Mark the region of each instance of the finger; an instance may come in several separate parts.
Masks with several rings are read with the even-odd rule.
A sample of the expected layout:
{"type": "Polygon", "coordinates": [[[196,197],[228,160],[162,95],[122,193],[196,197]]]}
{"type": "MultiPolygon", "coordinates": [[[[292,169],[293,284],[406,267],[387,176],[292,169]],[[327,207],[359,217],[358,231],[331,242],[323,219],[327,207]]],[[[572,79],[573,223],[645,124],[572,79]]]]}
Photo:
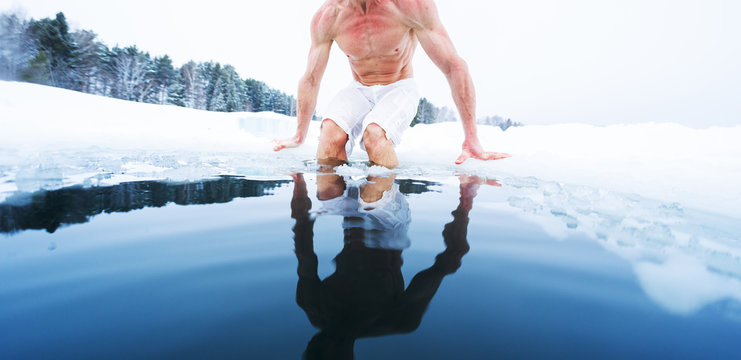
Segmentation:
{"type": "Polygon", "coordinates": [[[285,145],[281,144],[276,146],[272,149],[277,152],[278,151],[283,150],[285,147],[285,145]]]}
{"type": "Polygon", "coordinates": [[[511,155],[509,154],[504,153],[488,152],[484,152],[480,157],[476,157],[482,160],[497,160],[511,157],[511,155]]]}
{"type": "Polygon", "coordinates": [[[466,161],[470,156],[467,152],[463,152],[457,159],[455,162],[455,164],[459,165],[466,161]]]}

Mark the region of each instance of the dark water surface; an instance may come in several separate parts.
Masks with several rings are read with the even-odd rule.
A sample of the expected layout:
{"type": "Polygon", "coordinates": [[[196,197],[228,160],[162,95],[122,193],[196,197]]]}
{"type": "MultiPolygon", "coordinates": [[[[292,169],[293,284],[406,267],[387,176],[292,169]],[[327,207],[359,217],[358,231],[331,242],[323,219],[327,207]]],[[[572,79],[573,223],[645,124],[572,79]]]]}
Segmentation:
{"type": "MultiPolygon", "coordinates": [[[[0,359],[107,359],[196,358],[297,359],[302,358],[410,359],[741,359],[741,307],[738,292],[739,258],[689,250],[649,226],[645,232],[609,232],[614,226],[591,227],[586,220],[600,214],[579,217],[568,207],[548,209],[548,218],[538,217],[538,207],[527,206],[522,193],[527,186],[501,186],[495,181],[461,177],[420,180],[385,178],[353,178],[322,174],[293,175],[294,180],[265,181],[228,177],[184,184],[137,182],[108,187],[72,188],[9,197],[0,207],[0,359]],[[681,275],[697,266],[703,271],[681,275]]],[[[555,193],[541,185],[539,197],[555,193]]],[[[631,216],[611,213],[609,219],[625,219],[631,216]]],[[[674,214],[676,209],[662,205],[656,208],[674,214]]]]}

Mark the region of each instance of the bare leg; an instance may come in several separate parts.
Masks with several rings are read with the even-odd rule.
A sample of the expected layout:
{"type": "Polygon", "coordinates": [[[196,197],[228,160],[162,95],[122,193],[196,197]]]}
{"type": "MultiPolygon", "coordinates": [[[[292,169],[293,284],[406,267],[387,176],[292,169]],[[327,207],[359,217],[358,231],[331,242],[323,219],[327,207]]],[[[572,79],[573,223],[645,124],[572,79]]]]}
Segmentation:
{"type": "Polygon", "coordinates": [[[390,190],[392,187],[396,176],[392,174],[388,177],[383,177],[369,176],[367,179],[367,183],[361,187],[360,192],[360,197],[367,203],[372,203],[377,201],[381,199],[384,192],[390,190]]]}
{"type": "Polygon", "coordinates": [[[317,151],[317,159],[320,163],[325,162],[334,162],[338,161],[345,162],[347,161],[347,155],[345,150],[345,146],[349,138],[347,134],[335,122],[330,119],[325,119],[322,124],[318,148],[317,151]]]}
{"type": "Polygon", "coordinates": [[[321,166],[317,174],[317,198],[322,201],[333,199],[343,195],[346,188],[346,184],[342,176],[337,175],[335,172],[334,167],[344,164],[344,162],[335,162],[319,161],[321,166]]]}
{"type": "Polygon", "coordinates": [[[363,135],[363,141],[370,160],[373,164],[386,167],[392,169],[398,166],[398,160],[394,149],[394,145],[392,141],[386,138],[386,134],[385,129],[374,123],[367,127],[363,135]]]}

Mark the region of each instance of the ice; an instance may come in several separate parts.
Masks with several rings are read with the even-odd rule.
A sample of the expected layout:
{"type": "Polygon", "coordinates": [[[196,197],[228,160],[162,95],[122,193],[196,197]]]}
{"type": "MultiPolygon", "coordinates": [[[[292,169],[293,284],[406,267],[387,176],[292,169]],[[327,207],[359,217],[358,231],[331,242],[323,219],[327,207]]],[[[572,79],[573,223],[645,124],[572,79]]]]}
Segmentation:
{"type": "MultiPolygon", "coordinates": [[[[599,127],[582,124],[516,127],[504,132],[494,127],[479,127],[479,137],[488,150],[512,153],[511,159],[489,162],[470,160],[460,166],[453,165],[464,137],[460,123],[419,125],[407,131],[397,149],[401,166],[392,172],[399,178],[458,184],[454,175],[464,173],[497,179],[509,196],[501,202],[477,202],[477,206],[511,213],[542,228],[551,237],[564,240],[575,234],[586,237],[630,263],[647,294],[670,311],[687,314],[721,299],[741,300],[741,142],[741,126],[692,129],[669,123],[656,123],[599,127]]],[[[296,119],[271,113],[215,113],[174,107],[134,103],[31,84],[0,81],[0,203],[22,205],[36,190],[50,190],[70,186],[105,186],[140,180],[196,181],[228,174],[259,179],[287,178],[287,173],[316,171],[320,167],[314,159],[320,123],[312,121],[306,144],[298,148],[274,153],[272,139],[291,136],[296,127],[296,119]]],[[[367,154],[357,147],[348,164],[335,169],[353,184],[362,184],[368,175],[389,176],[390,170],[368,164],[367,154]]]]}
{"type": "MultiPolygon", "coordinates": [[[[80,184],[110,184],[123,179],[162,179],[185,180],[218,175],[281,176],[289,172],[311,170],[319,131],[319,122],[312,122],[306,145],[274,154],[271,140],[291,136],[297,123],[294,118],[271,113],[217,113],[167,106],[135,103],[25,83],[0,82],[0,194],[0,200],[15,191],[31,191],[80,184]]],[[[394,173],[410,178],[432,178],[464,173],[509,180],[511,186],[528,188],[530,181],[549,180],[545,193],[559,193],[559,183],[584,185],[585,189],[608,190],[622,194],[633,194],[681,206],[741,218],[741,188],[736,184],[741,177],[741,126],[720,128],[692,129],[669,123],[656,123],[599,127],[582,124],[567,124],[513,128],[505,132],[496,127],[479,126],[479,137],[488,150],[512,153],[514,158],[491,162],[470,160],[460,166],[453,165],[464,136],[459,123],[416,126],[408,130],[397,149],[401,165],[394,173]]],[[[339,171],[384,176],[389,173],[384,169],[358,166],[343,168],[339,171]]],[[[358,148],[349,160],[357,165],[369,160],[364,152],[358,148]]]]}
{"type": "Polygon", "coordinates": [[[678,203],[658,201],[633,194],[623,194],[608,190],[539,180],[532,178],[507,178],[502,180],[504,190],[511,189],[515,195],[507,197],[506,208],[497,203],[478,203],[477,206],[512,214],[539,227],[551,237],[563,239],[576,235],[585,236],[631,264],[640,284],[651,298],[670,312],[687,315],[697,311],[707,305],[727,299],[741,302],[741,222],[734,218],[683,207],[678,203]]]}

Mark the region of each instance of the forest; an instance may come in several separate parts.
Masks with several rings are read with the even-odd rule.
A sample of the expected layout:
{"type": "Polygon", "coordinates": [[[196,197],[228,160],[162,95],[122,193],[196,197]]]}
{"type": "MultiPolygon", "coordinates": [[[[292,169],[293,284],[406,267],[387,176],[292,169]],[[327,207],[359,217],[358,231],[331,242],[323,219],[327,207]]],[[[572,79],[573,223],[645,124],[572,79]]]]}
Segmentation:
{"type": "Polygon", "coordinates": [[[252,111],[269,111],[294,116],[296,112],[296,98],[268,86],[264,82],[249,78],[243,80],[232,65],[223,65],[217,62],[198,62],[190,61],[176,68],[168,55],[154,57],[134,46],[109,48],[90,30],[71,31],[64,14],[59,12],[54,19],[26,20],[15,14],[0,14],[0,79],[35,83],[138,102],[174,105],[203,110],[225,112],[252,111]]]}
{"type": "MultiPolygon", "coordinates": [[[[253,112],[270,111],[291,116],[296,116],[296,101],[295,97],[270,87],[264,82],[251,78],[243,79],[232,65],[223,65],[217,62],[196,62],[191,60],[176,68],[169,55],[153,56],[133,45],[125,47],[115,46],[111,48],[99,40],[95,32],[88,30],[71,30],[64,14],[60,11],[54,18],[26,19],[16,14],[0,14],[0,80],[23,81],[132,101],[157,104],[167,104],[196,109],[221,112],[253,112]]],[[[455,112],[447,107],[438,108],[425,98],[419,101],[418,112],[410,126],[458,120],[455,112]]],[[[503,129],[521,124],[495,116],[478,119],[480,124],[499,126],[503,129]]]]}

